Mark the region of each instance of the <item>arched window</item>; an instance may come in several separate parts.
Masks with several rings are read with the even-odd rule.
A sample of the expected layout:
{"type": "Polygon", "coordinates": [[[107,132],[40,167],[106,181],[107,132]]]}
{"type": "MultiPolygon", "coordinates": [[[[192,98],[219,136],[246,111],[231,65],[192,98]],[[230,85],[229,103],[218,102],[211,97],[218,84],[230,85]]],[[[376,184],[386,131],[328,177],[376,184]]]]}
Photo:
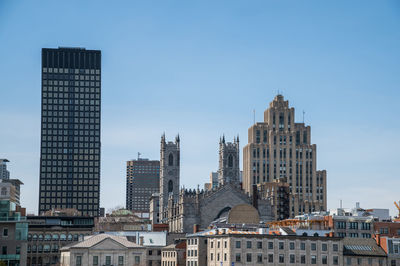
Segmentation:
{"type": "Polygon", "coordinates": [[[43,235],[41,234],[39,234],[38,239],[39,241],[43,241],[43,235]]]}
{"type": "Polygon", "coordinates": [[[73,241],[78,241],[79,236],[77,235],[79,234],[74,234],[73,237],[73,241]]]}
{"type": "Polygon", "coordinates": [[[169,180],[168,185],[168,192],[172,192],[173,190],[173,181],[171,180],[169,180]]]}
{"type": "Polygon", "coordinates": [[[45,241],[50,241],[51,239],[51,235],[50,234],[46,234],[44,238],[45,241]]]}
{"type": "Polygon", "coordinates": [[[67,240],[70,241],[74,240],[73,239],[73,238],[72,234],[68,234],[67,240]]]}
{"type": "Polygon", "coordinates": [[[37,241],[37,235],[35,233],[32,238],[33,241],[37,241]]]}
{"type": "Polygon", "coordinates": [[[234,156],[230,155],[228,157],[228,167],[233,167],[233,157],[234,156]]]}
{"type": "Polygon", "coordinates": [[[62,241],[66,241],[66,235],[65,234],[61,234],[60,237],[61,242],[62,241]]]}
{"type": "Polygon", "coordinates": [[[59,237],[59,235],[57,234],[53,234],[52,237],[53,241],[58,241],[59,237]]]}
{"type": "Polygon", "coordinates": [[[173,155],[171,154],[169,154],[168,160],[168,164],[169,166],[173,166],[173,155]]]}

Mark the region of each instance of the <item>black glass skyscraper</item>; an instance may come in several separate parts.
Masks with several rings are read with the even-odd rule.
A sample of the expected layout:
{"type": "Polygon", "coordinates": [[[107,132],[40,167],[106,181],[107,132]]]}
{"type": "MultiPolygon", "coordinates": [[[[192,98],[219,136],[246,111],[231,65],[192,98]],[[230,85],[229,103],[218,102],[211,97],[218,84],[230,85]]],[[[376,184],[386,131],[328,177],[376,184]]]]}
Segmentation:
{"type": "Polygon", "coordinates": [[[63,48],[53,49],[43,48],[42,53],[42,106],[41,139],[39,212],[40,213],[51,209],[74,208],[81,211],[83,215],[97,216],[99,211],[100,177],[100,161],[101,89],[101,52],[97,50],[87,50],[83,48],[63,48]]]}

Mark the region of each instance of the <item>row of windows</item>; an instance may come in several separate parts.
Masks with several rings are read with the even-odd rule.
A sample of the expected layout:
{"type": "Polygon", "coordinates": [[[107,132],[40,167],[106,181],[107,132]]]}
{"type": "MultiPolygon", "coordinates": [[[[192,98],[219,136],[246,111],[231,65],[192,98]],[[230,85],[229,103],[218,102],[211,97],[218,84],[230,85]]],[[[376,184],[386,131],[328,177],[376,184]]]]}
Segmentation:
{"type": "Polygon", "coordinates": [[[57,184],[59,185],[64,184],[64,185],[68,184],[70,185],[75,184],[73,185],[80,184],[87,184],[91,185],[93,184],[98,185],[99,183],[99,175],[97,174],[64,174],[48,173],[46,174],[42,174],[40,175],[41,179],[41,183],[42,185],[46,184],[48,185],[53,184],[53,185],[57,184]],[[73,178],[74,180],[70,179],[66,179],[69,178],[73,178]],[[65,178],[62,181],[61,178],[65,178]],[[49,179],[52,178],[54,179],[49,179]]]}
{"type": "MultiPolygon", "coordinates": [[[[94,82],[94,81],[64,81],[64,85],[65,86],[75,86],[75,87],[79,86],[84,87],[84,86],[89,87],[94,87],[94,86],[99,88],[100,86],[100,82],[98,81],[94,82]],[[65,84],[67,82],[69,83],[67,84],[65,84]]],[[[43,86],[44,85],[62,85],[56,80],[46,80],[46,79],[42,81],[43,86]]]]}
{"type": "MultiPolygon", "coordinates": [[[[252,242],[254,241],[246,241],[246,248],[248,249],[252,249],[254,244],[255,244],[257,249],[263,249],[263,243],[262,241],[258,241],[254,243],[252,242]]],[[[278,242],[278,246],[279,250],[284,250],[285,248],[285,242],[278,242]]],[[[239,249],[242,248],[242,241],[235,241],[235,248],[239,249]]],[[[312,243],[311,241],[310,245],[310,249],[314,251],[317,250],[317,243],[312,243]]],[[[323,251],[327,251],[328,247],[328,243],[322,243],[321,246],[321,250],[323,251]]],[[[269,241],[267,245],[268,249],[274,249],[274,243],[273,241],[269,241]]],[[[294,251],[295,247],[295,242],[289,242],[289,249],[294,251]]],[[[306,250],[306,243],[304,242],[300,242],[300,249],[302,250],[306,250]]],[[[332,246],[332,250],[335,252],[339,251],[338,250],[338,244],[334,244],[332,246]]],[[[216,248],[220,248],[221,246],[221,241],[216,241],[217,245],[216,248]]],[[[214,246],[214,241],[210,241],[210,247],[213,248],[214,246]]],[[[223,241],[224,247],[225,248],[227,248],[227,241],[223,241]]]]}
{"type": "Polygon", "coordinates": [[[28,234],[28,241],[59,241],[57,240],[64,241],[74,241],[83,240],[84,236],[84,234],[28,234]]]}
{"type": "MultiPolygon", "coordinates": [[[[100,262],[99,257],[100,256],[93,256],[92,259],[92,264],[93,266],[104,265],[109,266],[113,265],[111,256],[107,255],[106,255],[104,259],[104,262],[100,262]]],[[[78,266],[82,266],[82,257],[81,255],[77,255],[75,261],[76,262],[75,265],[78,266]]],[[[118,266],[124,265],[124,256],[118,256],[118,266]]],[[[135,256],[134,258],[134,262],[135,264],[139,264],[140,262],[140,256],[135,256]]]]}
{"type": "Polygon", "coordinates": [[[98,204],[88,205],[80,205],[72,204],[64,205],[66,204],[61,205],[49,204],[42,204],[42,202],[41,201],[40,207],[40,211],[43,211],[50,210],[53,208],[74,208],[79,210],[80,211],[84,211],[95,210],[88,213],[92,214],[90,215],[97,214],[96,210],[98,210],[98,204]]]}
{"type": "MultiPolygon", "coordinates": [[[[42,77],[43,79],[47,79],[51,80],[55,79],[56,80],[90,80],[95,81],[93,80],[100,81],[100,75],[72,75],[54,74],[43,74],[42,77]]],[[[62,83],[61,84],[62,86],[62,83]]]]}
{"type": "Polygon", "coordinates": [[[77,94],[59,93],[43,93],[42,98],[42,104],[58,104],[73,105],[78,104],[76,105],[82,104],[83,99],[100,99],[100,94],[98,93],[81,93],[77,94]]]}
{"type": "MultiPolygon", "coordinates": [[[[76,94],[83,93],[100,93],[100,88],[84,87],[67,87],[59,86],[61,87],[55,86],[43,86],[43,93],[54,93],[51,95],[57,94],[57,96],[59,95],[58,93],[62,94],[63,93],[76,94]]],[[[64,83],[61,81],[59,81],[59,83],[64,83]]],[[[65,94],[64,95],[61,96],[65,96],[65,94]]]]}
{"type": "Polygon", "coordinates": [[[42,68],[43,73],[66,73],[85,74],[100,74],[100,70],[98,69],[78,69],[60,68],[49,68],[43,67],[45,68],[42,68]]]}
{"type": "MultiPolygon", "coordinates": [[[[58,110],[58,107],[65,109],[65,111],[49,111],[43,110],[42,113],[42,117],[47,117],[45,116],[52,117],[69,117],[73,116],[75,117],[79,117],[79,115],[82,117],[90,117],[88,116],[94,117],[94,113],[96,117],[100,117],[100,115],[99,111],[93,112],[82,112],[84,111],[79,112],[75,112],[69,111],[69,110],[68,106],[59,105],[61,106],[55,105],[50,105],[54,110],[58,110]]],[[[100,106],[99,105],[98,103],[97,106],[94,106],[95,108],[100,106]]]]}
{"type": "Polygon", "coordinates": [[[347,229],[345,228],[352,229],[356,229],[356,230],[360,228],[362,230],[371,230],[371,223],[367,222],[352,222],[338,221],[335,223],[337,229],[347,229]]]}
{"type": "MultiPolygon", "coordinates": [[[[289,262],[285,261],[285,254],[279,254],[277,259],[278,263],[288,263],[292,264],[296,263],[305,264],[311,264],[328,265],[328,256],[324,255],[320,256],[320,261],[317,255],[313,255],[309,256],[303,255],[299,255],[296,262],[296,254],[289,254],[289,262]]],[[[263,263],[267,262],[270,263],[274,263],[274,254],[270,254],[266,257],[262,254],[255,254],[247,253],[243,261],[246,262],[252,262],[263,263]]],[[[222,258],[218,252],[216,256],[216,261],[222,260],[227,261],[227,256],[226,252],[222,258]]],[[[235,253],[235,262],[242,262],[242,253],[235,253]]],[[[332,256],[332,265],[339,265],[339,256],[332,256]]],[[[210,260],[213,261],[213,252],[210,255],[210,260]]]]}

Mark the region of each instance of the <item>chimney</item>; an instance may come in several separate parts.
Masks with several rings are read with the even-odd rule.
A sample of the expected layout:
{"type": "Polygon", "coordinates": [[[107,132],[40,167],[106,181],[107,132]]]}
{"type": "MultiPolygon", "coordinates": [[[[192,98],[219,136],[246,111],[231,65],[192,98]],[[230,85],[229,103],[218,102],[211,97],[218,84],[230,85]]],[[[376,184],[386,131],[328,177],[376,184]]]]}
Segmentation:
{"type": "Polygon", "coordinates": [[[375,236],[375,239],[378,246],[381,246],[381,237],[379,233],[378,232],[375,236]]]}
{"type": "Polygon", "coordinates": [[[139,238],[139,243],[142,247],[144,243],[144,238],[145,237],[141,236],[139,238]]]}
{"type": "Polygon", "coordinates": [[[360,202],[356,202],[356,209],[360,209],[360,202]]]}

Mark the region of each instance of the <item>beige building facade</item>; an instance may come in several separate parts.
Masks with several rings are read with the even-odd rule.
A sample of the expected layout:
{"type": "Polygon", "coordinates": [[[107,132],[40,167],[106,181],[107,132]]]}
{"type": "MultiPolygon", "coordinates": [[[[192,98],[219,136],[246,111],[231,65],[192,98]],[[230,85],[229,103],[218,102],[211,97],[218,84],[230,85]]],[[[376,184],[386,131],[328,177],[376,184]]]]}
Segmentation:
{"type": "Polygon", "coordinates": [[[317,171],[316,149],[316,145],[311,143],[311,127],[307,126],[303,123],[295,123],[295,109],[289,106],[289,102],[284,100],[283,95],[277,95],[264,113],[264,121],[256,123],[249,128],[248,133],[248,144],[244,147],[243,156],[243,189],[247,192],[253,194],[253,186],[283,178],[286,179],[290,189],[290,217],[304,213],[325,210],[327,209],[326,194],[326,171],[317,171]]]}
{"type": "Polygon", "coordinates": [[[289,236],[260,235],[245,233],[240,234],[236,233],[232,234],[226,234],[218,234],[208,237],[207,256],[207,265],[213,266],[250,265],[343,265],[343,246],[340,238],[289,236]]]}

